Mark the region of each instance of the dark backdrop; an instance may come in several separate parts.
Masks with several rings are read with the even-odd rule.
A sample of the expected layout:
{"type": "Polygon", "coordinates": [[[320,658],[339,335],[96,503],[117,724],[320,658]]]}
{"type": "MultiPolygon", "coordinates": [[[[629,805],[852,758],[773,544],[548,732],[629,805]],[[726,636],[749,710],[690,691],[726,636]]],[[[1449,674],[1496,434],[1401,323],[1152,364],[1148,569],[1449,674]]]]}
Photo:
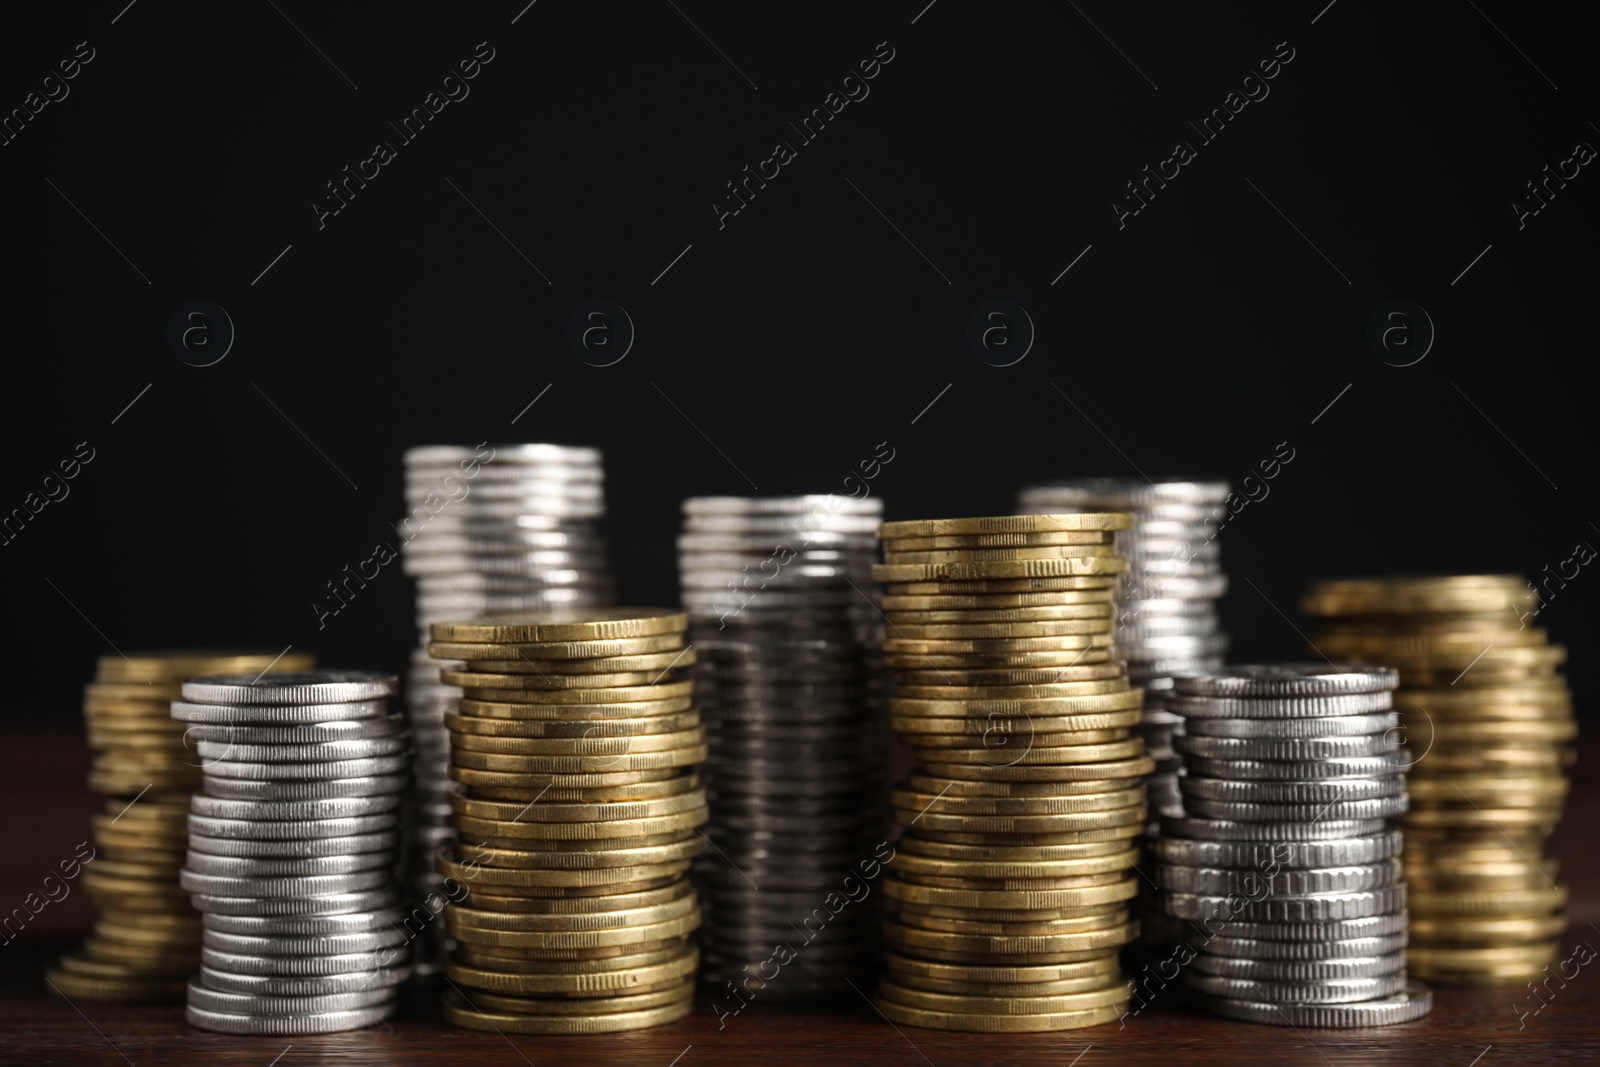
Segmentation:
{"type": "MultiPolygon", "coordinates": [[[[605,450],[610,536],[627,600],[672,602],[678,500],[692,494],[832,490],[885,440],[896,456],[872,484],[894,518],[1007,513],[1022,483],[1066,475],[1203,472],[1240,479],[1287,440],[1296,457],[1223,534],[1236,658],[1287,658],[1301,651],[1295,600],[1315,577],[1368,573],[1558,569],[1596,528],[1591,311],[1600,173],[1571,159],[1578,141],[1600,146],[1592,30],[1571,5],[1506,3],[980,4],[964,1],[780,5],[706,2],[341,5],[110,0],[7,15],[0,39],[0,108],[40,107],[0,145],[6,346],[3,509],[18,507],[85,441],[95,458],[0,551],[8,639],[7,708],[14,720],[71,722],[95,656],[117,648],[236,644],[314,649],[328,665],[401,667],[413,642],[410,582],[392,565],[319,633],[311,603],[342,567],[366,558],[400,512],[400,451],[413,443],[527,440],[598,444],[605,450]],[[620,364],[589,366],[566,343],[568,316],[591,298],[625,307],[638,338],[620,364]],[[1038,337],[1021,363],[989,366],[966,343],[968,316],[991,298],[1025,307],[1038,337]],[[183,363],[165,336],[175,309],[196,298],[224,308],[237,334],[223,361],[200,369],[183,363]],[[1373,310],[1399,298],[1425,309],[1437,338],[1420,363],[1391,367],[1365,339],[1373,310]],[[788,140],[796,157],[719,229],[718,194],[788,140]],[[336,216],[324,187],[381,141],[396,153],[336,216]],[[1163,164],[1181,139],[1196,153],[1136,216],[1124,184],[1163,164]],[[1260,94],[1208,144],[1193,127],[1234,92],[1260,94]],[[809,144],[790,127],[845,88],[856,95],[809,144]],[[445,89],[456,95],[409,144],[390,126],[445,89]],[[1522,187],[1548,167],[1577,171],[1536,214],[1522,187]],[[441,79],[476,53],[493,56],[465,86],[441,79]],[[858,62],[893,52],[870,81],[842,83],[858,62]],[[1242,83],[1265,60],[1274,78],[1242,83]]],[[[1573,648],[1579,694],[1592,684],[1600,574],[1582,568],[1539,620],[1573,648]]],[[[226,339],[215,310],[190,341],[226,339]]],[[[1428,331],[1413,308],[1406,332],[1416,354],[1428,331]]]]}

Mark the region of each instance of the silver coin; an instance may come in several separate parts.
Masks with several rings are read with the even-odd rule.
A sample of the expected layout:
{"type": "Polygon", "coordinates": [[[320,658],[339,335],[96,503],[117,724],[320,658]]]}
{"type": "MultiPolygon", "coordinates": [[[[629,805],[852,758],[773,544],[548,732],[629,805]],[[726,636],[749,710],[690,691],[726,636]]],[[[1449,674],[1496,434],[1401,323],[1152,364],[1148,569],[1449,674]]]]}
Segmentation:
{"type": "Polygon", "coordinates": [[[1254,961],[1313,961],[1402,955],[1409,939],[1403,929],[1400,933],[1320,942],[1284,941],[1227,936],[1213,936],[1206,938],[1195,938],[1192,944],[1214,960],[1220,957],[1230,957],[1254,961]]]}
{"type": "Polygon", "coordinates": [[[1162,837],[1179,837],[1213,841],[1287,842],[1359,837],[1377,834],[1388,828],[1381,819],[1353,820],[1327,819],[1311,822],[1255,823],[1203,818],[1165,811],[1160,813],[1162,837]]]}
{"type": "Polygon", "coordinates": [[[221,837],[248,840],[301,840],[317,838],[342,837],[375,833],[399,826],[400,815],[397,810],[377,814],[324,819],[268,820],[219,818],[192,813],[188,817],[190,832],[205,837],[221,837]]]}
{"type": "Polygon", "coordinates": [[[1409,1022],[1426,1016],[1432,1009],[1432,992],[1422,983],[1410,980],[1403,990],[1389,997],[1356,1003],[1315,1005],[1305,1004],[1276,1004],[1255,999],[1207,998],[1207,1008],[1220,1015],[1245,1021],[1308,1028],[1360,1028],[1409,1022]]]}
{"type": "Polygon", "coordinates": [[[1254,718],[1191,718],[1184,720],[1184,732],[1190,736],[1246,738],[1317,738],[1344,737],[1380,734],[1400,727],[1399,714],[1393,711],[1331,717],[1270,719],[1254,718]]]}
{"type": "Polygon", "coordinates": [[[1202,973],[1250,981],[1293,984],[1316,983],[1352,978],[1370,978],[1401,973],[1406,969],[1406,954],[1402,951],[1382,956],[1366,957],[1340,957],[1304,960],[1259,960],[1200,953],[1193,962],[1194,969],[1202,973]]]}
{"type": "Polygon", "coordinates": [[[203,934],[203,945],[225,953],[266,956],[303,956],[369,954],[404,944],[410,937],[405,931],[396,927],[381,930],[298,937],[243,935],[207,929],[203,934]]]}
{"type": "Polygon", "coordinates": [[[185,869],[179,872],[179,885],[192,894],[214,897],[265,898],[311,898],[379,889],[395,881],[393,872],[385,869],[359,871],[342,874],[245,878],[207,874],[185,869]]]}
{"type": "Polygon", "coordinates": [[[1230,483],[1220,480],[1182,479],[1164,479],[1157,481],[1111,478],[1082,478],[1026,487],[1019,492],[1019,503],[1026,508],[1045,508],[1041,513],[1050,513],[1049,509],[1059,507],[1078,509],[1137,510],[1164,505],[1209,505],[1222,503],[1230,493],[1230,483]]]}
{"type": "Polygon", "coordinates": [[[1367,1001],[1393,996],[1405,989],[1407,980],[1404,972],[1359,978],[1335,978],[1317,981],[1297,982],[1272,982],[1202,973],[1192,970],[1183,972],[1185,984],[1209,996],[1233,999],[1249,998],[1266,1003],[1290,1005],[1334,1004],[1367,1001]]]}
{"type": "Polygon", "coordinates": [[[189,1024],[200,1029],[229,1034],[292,1036],[334,1033],[373,1025],[393,1016],[399,1010],[397,1001],[390,1001],[376,1006],[306,1015],[258,1015],[217,1012],[190,1004],[186,1008],[185,1018],[189,1024]]]}
{"type": "Polygon", "coordinates": [[[296,801],[381,796],[397,793],[407,789],[410,778],[403,774],[387,774],[312,781],[229,779],[206,777],[203,788],[206,795],[226,799],[273,801],[296,801]]]}
{"type": "Polygon", "coordinates": [[[1119,639],[1135,643],[1159,636],[1206,636],[1218,631],[1221,621],[1213,614],[1143,614],[1135,615],[1130,613],[1122,616],[1116,631],[1119,639]]]}
{"type": "Polygon", "coordinates": [[[1315,719],[1369,714],[1392,710],[1393,696],[1389,689],[1371,692],[1318,696],[1249,697],[1221,697],[1186,695],[1176,691],[1168,700],[1167,709],[1191,719],[1249,719],[1254,720],[1315,719]]]}
{"type": "Polygon", "coordinates": [[[877,498],[857,498],[831,493],[792,496],[754,497],[720,497],[714,496],[692,497],[683,500],[681,507],[685,516],[807,515],[811,514],[876,516],[883,512],[883,501],[877,498]]]}
{"type": "Polygon", "coordinates": [[[386,929],[403,924],[409,930],[414,920],[419,929],[432,918],[432,911],[419,904],[420,915],[401,907],[391,907],[374,910],[358,910],[326,915],[288,916],[258,916],[205,913],[204,929],[261,937],[285,936],[290,937],[306,937],[386,929]]]}
{"type": "Polygon", "coordinates": [[[1240,919],[1218,921],[1214,916],[1203,923],[1202,935],[1224,934],[1228,937],[1246,940],[1267,940],[1308,945],[1323,945],[1338,941],[1406,935],[1410,918],[1404,910],[1385,914],[1315,923],[1266,922],[1240,919]]]}
{"type": "Polygon", "coordinates": [[[1409,810],[1408,796],[1403,792],[1394,796],[1355,800],[1341,800],[1311,803],[1263,803],[1247,801],[1212,800],[1200,797],[1185,796],[1184,811],[1203,818],[1255,822],[1280,823],[1320,819],[1357,820],[1395,818],[1409,810]]]}
{"type": "Polygon", "coordinates": [[[225,992],[208,988],[198,979],[191,979],[188,988],[188,1005],[211,1012],[239,1015],[308,1015],[370,1007],[387,1003],[395,998],[396,990],[390,987],[366,991],[295,997],[271,996],[225,992]]]}
{"type": "Polygon", "coordinates": [[[1391,914],[1405,909],[1405,889],[1404,885],[1354,892],[1283,898],[1245,899],[1238,895],[1225,896],[1164,891],[1161,895],[1163,910],[1176,918],[1194,920],[1218,917],[1256,923],[1321,924],[1339,920],[1391,914]]]}
{"type": "Polygon", "coordinates": [[[1185,757],[1185,766],[1189,773],[1212,778],[1245,780],[1306,782],[1391,777],[1403,774],[1410,766],[1403,753],[1381,756],[1292,761],[1278,761],[1243,759],[1214,759],[1192,756],[1185,757]]]}
{"type": "Polygon", "coordinates": [[[476,447],[448,445],[413,446],[402,453],[406,469],[467,464],[488,468],[491,463],[502,468],[519,464],[543,464],[598,467],[601,463],[601,451],[594,447],[547,444],[503,444],[491,446],[486,443],[476,447]]]}
{"type": "Polygon", "coordinates": [[[255,761],[237,761],[230,759],[212,759],[205,764],[204,770],[208,780],[212,778],[242,779],[255,781],[308,780],[323,780],[392,775],[406,770],[410,764],[409,754],[316,763],[270,763],[255,761]]]}
{"type": "Polygon", "coordinates": [[[202,965],[198,979],[207,989],[264,996],[315,996],[353,992],[367,992],[380,989],[393,989],[412,975],[412,967],[403,960],[391,966],[336,975],[306,976],[281,976],[234,973],[202,965]]]}
{"type": "Polygon", "coordinates": [[[392,714],[374,718],[284,726],[245,726],[198,724],[190,726],[184,733],[184,742],[209,742],[219,744],[257,745],[291,745],[394,737],[404,733],[406,724],[403,715],[392,714]]]}
{"type": "Polygon", "coordinates": [[[275,956],[228,952],[202,945],[201,952],[202,965],[217,971],[280,977],[313,977],[380,970],[395,961],[394,953],[384,950],[343,954],[321,954],[309,956],[275,956]]]}
{"type": "Polygon", "coordinates": [[[1164,889],[1176,892],[1213,896],[1240,893],[1251,895],[1259,894],[1278,897],[1357,892],[1396,885],[1403,878],[1399,859],[1392,859],[1381,863],[1329,868],[1250,870],[1193,867],[1169,864],[1157,864],[1154,880],[1164,889]]]}
{"type": "Polygon", "coordinates": [[[1221,779],[1186,774],[1178,782],[1184,796],[1221,801],[1267,803],[1321,804],[1339,801],[1350,801],[1400,796],[1406,792],[1405,779],[1400,776],[1365,779],[1357,778],[1316,782],[1285,782],[1221,779]]]}
{"type": "Polygon", "coordinates": [[[202,893],[191,893],[191,901],[195,908],[208,916],[212,913],[247,916],[273,917],[333,915],[350,912],[360,912],[392,908],[400,902],[398,889],[391,884],[379,888],[317,896],[251,897],[220,896],[202,893]]]}
{"type": "Polygon", "coordinates": [[[1229,666],[1225,671],[1214,674],[1176,679],[1174,689],[1178,695],[1214,697],[1303,697],[1375,692],[1394,689],[1399,683],[1398,673],[1388,668],[1363,666],[1301,663],[1229,666]]]}
{"type": "Polygon", "coordinates": [[[400,835],[397,829],[372,833],[338,837],[285,840],[265,840],[213,837],[191,833],[188,840],[188,852],[245,858],[303,858],[369,852],[392,849],[399,844],[400,835]]]}
{"type": "Polygon", "coordinates": [[[394,695],[398,690],[398,678],[382,672],[346,670],[317,670],[308,672],[249,675],[220,675],[191,679],[183,684],[184,699],[193,703],[236,705],[290,705],[323,704],[367,701],[394,695]]]}
{"type": "Polygon", "coordinates": [[[263,801],[222,798],[199,794],[190,797],[191,812],[195,815],[223,819],[250,820],[315,820],[376,815],[396,811],[401,807],[402,797],[397,793],[365,797],[329,798],[299,801],[263,801]]]}
{"type": "Polygon", "coordinates": [[[325,724],[345,721],[378,719],[388,715],[388,699],[379,699],[286,706],[254,705],[246,711],[234,705],[177,701],[171,704],[171,715],[177,720],[199,724],[236,725],[247,723],[263,726],[290,726],[306,724],[325,724]]]}
{"type": "Polygon", "coordinates": [[[204,767],[208,762],[225,759],[231,762],[316,763],[390,756],[408,751],[410,744],[409,734],[402,733],[386,737],[332,740],[309,743],[273,743],[267,744],[245,743],[233,739],[218,741],[196,740],[194,747],[204,767]]]}
{"type": "Polygon", "coordinates": [[[1228,587],[1227,577],[1221,573],[1207,577],[1157,576],[1139,577],[1136,582],[1130,581],[1124,585],[1130,599],[1215,600],[1224,595],[1228,587]]]}
{"type": "Polygon", "coordinates": [[[186,856],[185,867],[198,873],[246,878],[338,874],[382,868],[392,868],[398,863],[398,855],[393,849],[373,852],[312,857],[268,858],[220,856],[192,851],[186,856]]]}
{"type": "Polygon", "coordinates": [[[876,534],[879,523],[878,517],[871,515],[839,515],[808,514],[795,516],[701,516],[684,525],[684,533],[726,533],[746,535],[779,535],[802,536],[813,530],[859,534],[876,534]]]}

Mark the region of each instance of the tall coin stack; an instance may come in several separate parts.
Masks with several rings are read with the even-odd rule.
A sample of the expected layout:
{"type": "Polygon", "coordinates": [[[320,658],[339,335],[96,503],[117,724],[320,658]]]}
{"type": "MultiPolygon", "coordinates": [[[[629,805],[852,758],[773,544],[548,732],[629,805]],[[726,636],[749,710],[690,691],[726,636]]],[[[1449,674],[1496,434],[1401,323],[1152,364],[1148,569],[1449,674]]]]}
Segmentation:
{"type": "Polygon", "coordinates": [[[886,586],[889,637],[883,647],[897,687],[890,701],[891,725],[921,760],[921,768],[891,794],[893,817],[906,830],[884,880],[898,911],[887,923],[888,969],[874,1001],[896,1024],[955,1030],[1002,1032],[1063,1030],[1112,1021],[1123,1014],[1131,992],[1119,969],[1118,950],[1138,933],[1127,906],[1135,891],[1136,838],[1146,821],[1144,778],[1154,766],[1131,729],[1139,722],[1142,695],[1112,652],[1115,580],[1128,566],[1113,545],[1114,532],[1131,527],[1129,515],[1086,513],[884,523],[885,563],[873,572],[886,586]]]}
{"type": "Polygon", "coordinates": [[[1183,757],[1182,812],[1162,812],[1163,837],[1153,843],[1165,909],[1188,927],[1189,943],[1183,978],[1216,1014],[1255,1022],[1300,1027],[1360,1027],[1412,1021],[1431,1010],[1431,992],[1406,976],[1406,892],[1399,857],[1402,837],[1391,821],[1406,810],[1405,771],[1392,705],[1397,676],[1386,668],[1286,664],[1238,667],[1176,679],[1169,708],[1185,719],[1175,745],[1183,757]]]}
{"type": "Polygon", "coordinates": [[[850,994],[848,981],[868,981],[880,965],[882,911],[877,893],[842,903],[886,835],[886,755],[879,648],[883,629],[871,578],[883,503],[836,494],[769,498],[693,498],[683,501],[684,529],[678,540],[680,578],[699,664],[694,670],[702,713],[708,718],[708,786],[711,816],[706,832],[716,846],[695,863],[705,913],[703,978],[716,995],[736,1006],[755,994],[788,1000],[850,994]]]}
{"type": "Polygon", "coordinates": [[[200,975],[188,985],[187,1021],[203,1029],[235,1034],[290,1035],[325,1033],[369,1025],[393,1015],[399,984],[409,975],[397,869],[401,804],[411,760],[404,718],[391,712],[389,699],[399,689],[396,677],[376,672],[321,670],[301,673],[213,676],[190,679],[170,711],[195,741],[204,770],[203,792],[192,797],[187,857],[180,881],[204,919],[200,975]]]}
{"type": "MultiPolygon", "coordinates": [[[[414,791],[407,804],[405,860],[409,892],[420,900],[439,890],[433,855],[450,836],[449,746],[443,716],[455,710],[461,690],[438,681],[442,663],[427,655],[430,623],[491,613],[594,606],[614,602],[604,544],[595,525],[604,512],[601,453],[596,449],[545,444],[418,446],[404,452],[407,516],[397,523],[405,573],[416,578],[416,618],[420,642],[413,655],[405,696],[417,757],[414,791]]],[[[440,933],[434,931],[415,942],[417,967],[424,972],[435,970],[442,947],[440,933]]]]}
{"type": "Polygon", "coordinates": [[[695,661],[685,645],[686,615],[668,610],[620,608],[503,615],[433,626],[432,656],[466,664],[463,670],[444,670],[442,680],[465,691],[458,711],[445,717],[450,734],[454,838],[438,854],[438,872],[446,877],[446,926],[456,945],[445,965],[444,1018],[461,1027],[510,1033],[571,1034],[632,1030],[678,1019],[691,1011],[698,952],[689,938],[702,918],[686,871],[707,844],[699,829],[707,818],[706,795],[695,769],[706,757],[705,735],[693,699],[693,683],[674,674],[695,661]]]}
{"type": "Polygon", "coordinates": [[[1402,821],[1406,837],[1405,866],[1411,889],[1411,971],[1433,981],[1457,984],[1518,984],[1541,977],[1558,959],[1568,893],[1545,850],[1549,835],[1561,817],[1576,728],[1567,681],[1556,672],[1567,650],[1548,643],[1546,631],[1530,625],[1540,606],[1538,594],[1515,575],[1328,581],[1313,586],[1301,607],[1323,621],[1312,639],[1330,655],[1397,668],[1402,685],[1396,694],[1409,750],[1412,808],[1402,821]]]}
{"type": "Polygon", "coordinates": [[[143,652],[99,658],[95,680],[86,687],[84,712],[93,759],[89,788],[105,797],[104,809],[94,816],[92,860],[83,867],[82,884],[100,912],[93,933],[79,952],[64,957],[46,979],[71,999],[130,1002],[183,999],[187,981],[200,967],[201,921],[177,881],[184,856],[189,797],[202,781],[201,764],[181,724],[173,721],[169,709],[186,677],[227,671],[304,670],[314,666],[313,656],[297,654],[276,658],[272,652],[143,652]]]}

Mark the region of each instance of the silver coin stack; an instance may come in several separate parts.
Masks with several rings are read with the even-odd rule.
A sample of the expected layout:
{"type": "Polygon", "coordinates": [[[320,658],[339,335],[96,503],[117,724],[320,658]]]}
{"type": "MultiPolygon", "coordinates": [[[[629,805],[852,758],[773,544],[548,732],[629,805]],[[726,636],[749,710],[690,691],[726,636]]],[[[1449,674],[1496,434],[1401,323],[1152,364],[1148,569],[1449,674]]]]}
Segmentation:
{"type": "Polygon", "coordinates": [[[881,622],[871,570],[877,554],[881,501],[833,495],[771,498],[690,498],[683,502],[684,525],[678,544],[683,601],[690,614],[697,694],[707,729],[710,820],[704,831],[715,846],[696,861],[704,915],[702,974],[713,993],[742,1003],[752,993],[789,1000],[833,997],[872,977],[881,954],[881,893],[853,896],[861,881],[854,871],[886,837],[886,736],[881,667],[881,622]]]}
{"type": "Polygon", "coordinates": [[[1183,757],[1182,810],[1162,813],[1163,836],[1153,844],[1164,908],[1187,926],[1189,956],[1182,978],[1216,1014],[1255,1022],[1302,1027],[1357,1027],[1412,1021],[1431,1010],[1431,992],[1406,974],[1407,912],[1396,818],[1408,809],[1403,762],[1391,695],[1399,676],[1388,668],[1317,664],[1243,666],[1176,679],[1168,708],[1184,719],[1174,745],[1183,757]]]}
{"type": "MultiPolygon", "coordinates": [[[[416,620],[419,636],[407,680],[406,703],[416,750],[415,786],[407,804],[405,866],[407,889],[415,899],[440,891],[433,856],[453,835],[450,822],[449,740],[443,718],[458,707],[462,689],[440,683],[439,669],[462,669],[465,665],[432,659],[426,652],[432,622],[477,618],[486,614],[608,605],[615,601],[604,545],[596,526],[604,511],[602,459],[598,449],[544,444],[481,445],[477,446],[417,446],[404,453],[407,516],[397,523],[405,572],[416,580],[416,620]]],[[[418,973],[435,973],[444,954],[443,925],[414,943],[418,973]]]]}
{"type": "Polygon", "coordinates": [[[390,710],[389,698],[398,690],[396,677],[375,672],[323,670],[300,673],[202,677],[185,682],[171,715],[185,724],[203,765],[203,790],[191,798],[188,851],[179,881],[202,916],[201,971],[188,987],[187,1020],[196,1027],[228,1033],[274,1035],[326,1033],[369,1025],[393,1015],[400,983],[410,975],[406,943],[416,932],[401,899],[398,872],[400,809],[412,759],[404,719],[390,710]]]}

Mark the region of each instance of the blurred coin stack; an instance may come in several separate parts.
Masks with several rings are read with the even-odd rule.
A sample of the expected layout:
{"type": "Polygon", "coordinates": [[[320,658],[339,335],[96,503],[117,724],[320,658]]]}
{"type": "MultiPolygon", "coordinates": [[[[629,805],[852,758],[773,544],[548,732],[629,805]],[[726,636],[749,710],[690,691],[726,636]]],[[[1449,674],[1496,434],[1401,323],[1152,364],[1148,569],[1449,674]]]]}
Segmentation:
{"type": "Polygon", "coordinates": [[[1406,874],[1410,886],[1411,972],[1434,981],[1458,984],[1517,984],[1540,977],[1558,958],[1568,893],[1545,846],[1561,815],[1576,728],[1569,689],[1556,668],[1565,660],[1566,648],[1549,644],[1545,630],[1529,625],[1539,606],[1538,594],[1515,575],[1327,581],[1313,586],[1301,606],[1322,621],[1312,639],[1330,656],[1388,665],[1399,671],[1401,686],[1396,695],[1411,764],[1411,811],[1404,817],[1406,874]]]}
{"type": "Polygon", "coordinates": [[[183,999],[187,979],[200,968],[201,921],[177,881],[184,856],[189,796],[202,783],[201,760],[169,709],[186,677],[227,671],[304,670],[315,665],[310,655],[243,652],[180,651],[100,657],[95,680],[86,687],[84,712],[93,759],[89,787],[106,798],[102,811],[93,817],[93,861],[82,867],[82,884],[100,912],[93,933],[79,952],[66,956],[47,976],[60,992],[74,999],[130,1002],[183,999]]]}
{"type": "Polygon", "coordinates": [[[680,579],[699,662],[694,671],[701,710],[707,719],[711,849],[696,861],[696,877],[705,909],[703,978],[715,993],[739,1005],[753,994],[792,1000],[849,994],[848,981],[865,982],[881,964],[881,897],[871,893],[835,910],[823,906],[859,882],[858,864],[871,861],[885,834],[886,751],[881,684],[881,623],[872,576],[882,501],[834,495],[763,498],[691,498],[683,501],[684,527],[678,540],[680,579]]]}
{"type": "Polygon", "coordinates": [[[446,716],[450,737],[454,837],[438,853],[438,871],[447,878],[446,928],[456,943],[445,965],[444,1018],[460,1027],[509,1033],[576,1034],[640,1029],[680,1018],[691,1011],[698,953],[690,939],[701,917],[686,871],[705,846],[706,796],[695,767],[706,758],[705,736],[693,699],[693,683],[675,674],[695,661],[685,643],[686,615],[666,609],[617,608],[500,615],[433,625],[432,656],[466,665],[443,673],[443,682],[463,688],[459,710],[446,716]]]}
{"type": "MultiPolygon", "coordinates": [[[[405,694],[417,757],[414,789],[407,806],[405,867],[409,892],[418,899],[440,890],[432,856],[450,836],[448,739],[443,720],[461,698],[460,688],[439,682],[441,663],[426,654],[431,622],[480,616],[485,613],[531,611],[610,604],[614,598],[603,542],[595,525],[604,511],[601,456],[598,449],[541,444],[419,446],[404,452],[407,516],[397,523],[405,572],[417,581],[416,619],[421,644],[414,652],[405,694]]],[[[442,954],[442,935],[431,933],[414,944],[419,972],[433,972],[442,954]]]]}
{"type": "Polygon", "coordinates": [[[893,817],[906,831],[883,879],[898,911],[887,923],[888,969],[874,1002],[894,1023],[953,1030],[1004,1032],[1064,1030],[1115,1020],[1126,1009],[1130,989],[1118,966],[1118,950],[1138,934],[1127,904],[1135,894],[1136,837],[1146,822],[1144,779],[1153,766],[1136,734],[1142,697],[1111,650],[1115,581],[1128,565],[1115,551],[1113,534],[1132,525],[1129,515],[1086,513],[886,523],[881,528],[886,560],[873,574],[886,584],[886,663],[895,674],[890,725],[921,760],[921,767],[891,795],[893,817]]]}
{"type": "Polygon", "coordinates": [[[1163,837],[1153,843],[1164,908],[1187,927],[1189,945],[1183,979],[1218,1014],[1247,1021],[1301,1027],[1360,1027],[1412,1021],[1431,1010],[1431,992],[1406,976],[1406,893],[1400,861],[1401,837],[1392,822],[1407,809],[1404,769],[1391,692],[1399,681],[1394,672],[1377,666],[1284,664],[1240,667],[1176,679],[1169,708],[1185,720],[1174,743],[1184,760],[1181,812],[1162,812],[1163,837]]]}
{"type": "Polygon", "coordinates": [[[416,932],[403,924],[397,868],[401,805],[411,761],[405,720],[389,708],[399,680],[379,672],[323,670],[299,673],[222,675],[190,679],[170,711],[193,739],[204,770],[203,791],[191,798],[187,857],[179,880],[204,920],[200,974],[188,986],[187,1020],[199,1028],[234,1034],[298,1035],[333,1032],[369,1025],[393,1015],[399,985],[410,973],[405,944],[416,932]]]}

